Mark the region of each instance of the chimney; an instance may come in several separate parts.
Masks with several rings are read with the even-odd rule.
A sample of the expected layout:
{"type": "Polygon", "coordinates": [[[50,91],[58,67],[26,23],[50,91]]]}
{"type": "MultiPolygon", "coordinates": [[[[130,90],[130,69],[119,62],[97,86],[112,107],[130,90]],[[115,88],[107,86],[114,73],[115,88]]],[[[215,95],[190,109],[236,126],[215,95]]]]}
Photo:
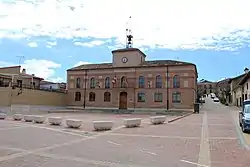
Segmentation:
{"type": "Polygon", "coordinates": [[[249,71],[248,67],[247,69],[246,67],[244,70],[245,73],[248,73],[249,71]]]}
{"type": "Polygon", "coordinates": [[[26,74],[26,69],[23,69],[22,72],[22,74],[26,74]]]}

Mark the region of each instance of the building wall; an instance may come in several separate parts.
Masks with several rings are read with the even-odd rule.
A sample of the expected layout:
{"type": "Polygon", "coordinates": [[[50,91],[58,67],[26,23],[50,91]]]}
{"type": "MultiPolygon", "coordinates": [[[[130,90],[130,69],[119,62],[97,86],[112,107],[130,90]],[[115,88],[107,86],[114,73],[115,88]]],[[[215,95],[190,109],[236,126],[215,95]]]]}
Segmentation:
{"type": "MultiPolygon", "coordinates": [[[[68,71],[68,105],[79,106],[83,106],[84,102],[85,83],[85,79],[86,79],[86,96],[85,101],[87,107],[107,107],[118,108],[119,104],[120,92],[126,91],[128,95],[127,98],[127,102],[128,108],[167,108],[167,86],[166,82],[167,78],[166,75],[167,67],[152,67],[150,68],[119,68],[103,70],[88,70],[86,78],[84,77],[85,75],[85,71],[68,71]],[[110,77],[110,83],[114,76],[118,78],[115,88],[105,89],[104,87],[105,83],[104,82],[106,77],[110,77]],[[154,102],[154,92],[159,92],[163,93],[163,102],[154,102]],[[155,79],[157,75],[161,75],[163,88],[155,88],[155,79]],[[93,76],[96,80],[96,81],[100,83],[100,88],[96,88],[90,89],[90,80],[93,76]],[[127,78],[128,84],[128,88],[120,88],[120,79],[124,76],[127,78]],[[145,92],[145,102],[138,102],[137,99],[138,99],[137,94],[139,92],[145,92]],[[145,88],[139,88],[139,76],[145,76],[145,88]],[[104,102],[104,92],[109,91],[111,94],[111,102],[104,102]],[[89,102],[89,93],[93,91],[96,95],[96,98],[94,102],[89,102]],[[80,101],[75,101],[75,92],[79,92],[77,91],[81,92],[82,97],[80,101]],[[80,78],[80,88],[76,88],[76,82],[77,78],[80,78]],[[148,87],[148,80],[151,84],[151,88],[148,87]]],[[[188,66],[169,66],[169,87],[168,91],[169,99],[169,108],[192,108],[196,98],[196,78],[195,67],[187,65],[188,66]],[[172,92],[181,92],[181,103],[177,104],[172,104],[172,92]],[[180,88],[173,88],[173,78],[176,74],[180,76],[180,88]]]]}
{"type": "Polygon", "coordinates": [[[9,74],[19,74],[21,69],[21,67],[19,66],[14,66],[12,67],[8,67],[0,68],[0,73],[9,74]]]}
{"type": "Polygon", "coordinates": [[[244,87],[243,91],[244,90],[243,94],[244,96],[244,100],[249,99],[250,99],[250,79],[248,79],[243,86],[244,87]]]}
{"type": "Polygon", "coordinates": [[[52,92],[43,91],[39,90],[23,89],[21,94],[19,95],[17,95],[19,91],[19,89],[14,89],[16,90],[11,89],[11,87],[6,87],[8,88],[0,88],[0,106],[8,106],[12,104],[31,105],[39,105],[58,106],[64,106],[67,104],[66,99],[67,98],[66,94],[62,93],[52,92]]]}
{"type": "Polygon", "coordinates": [[[57,89],[55,90],[59,89],[60,89],[60,88],[59,84],[55,83],[53,84],[44,84],[40,85],[40,88],[43,89],[51,89],[49,88],[53,89],[57,89]]]}
{"type": "Polygon", "coordinates": [[[242,100],[242,87],[237,87],[239,88],[235,89],[235,97],[236,95],[235,100],[236,100],[235,103],[236,106],[241,106],[242,100]]]}

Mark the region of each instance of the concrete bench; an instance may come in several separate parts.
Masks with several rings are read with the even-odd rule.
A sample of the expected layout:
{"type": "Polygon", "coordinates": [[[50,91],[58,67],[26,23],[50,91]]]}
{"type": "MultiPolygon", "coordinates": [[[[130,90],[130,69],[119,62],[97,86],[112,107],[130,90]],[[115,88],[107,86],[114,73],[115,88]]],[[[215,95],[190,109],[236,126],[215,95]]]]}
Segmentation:
{"type": "Polygon", "coordinates": [[[113,126],[113,121],[93,121],[94,129],[98,131],[109,130],[111,130],[113,126]]]}
{"type": "Polygon", "coordinates": [[[130,128],[135,127],[139,127],[141,123],[142,119],[140,118],[133,118],[129,119],[124,119],[124,123],[125,127],[130,128]]]}
{"type": "Polygon", "coordinates": [[[150,119],[151,123],[156,125],[157,124],[163,124],[166,120],[166,116],[152,116],[154,117],[150,117],[150,119]]]}
{"type": "Polygon", "coordinates": [[[46,118],[45,116],[35,115],[37,116],[33,116],[33,119],[35,123],[40,123],[40,124],[45,122],[46,118]]]}
{"type": "Polygon", "coordinates": [[[82,124],[82,121],[81,120],[71,119],[67,119],[66,121],[66,125],[70,128],[80,128],[82,124]]]}
{"type": "Polygon", "coordinates": [[[6,114],[2,113],[0,113],[0,119],[5,119],[7,117],[6,114]]]}
{"type": "Polygon", "coordinates": [[[17,121],[21,121],[23,119],[23,115],[21,114],[15,114],[12,116],[13,120],[17,121]]]}
{"type": "Polygon", "coordinates": [[[61,125],[62,121],[62,118],[60,117],[50,117],[49,116],[48,121],[51,125],[61,125]]]}
{"type": "Polygon", "coordinates": [[[34,116],[32,115],[24,115],[23,117],[25,122],[32,122],[34,120],[34,116]]]}

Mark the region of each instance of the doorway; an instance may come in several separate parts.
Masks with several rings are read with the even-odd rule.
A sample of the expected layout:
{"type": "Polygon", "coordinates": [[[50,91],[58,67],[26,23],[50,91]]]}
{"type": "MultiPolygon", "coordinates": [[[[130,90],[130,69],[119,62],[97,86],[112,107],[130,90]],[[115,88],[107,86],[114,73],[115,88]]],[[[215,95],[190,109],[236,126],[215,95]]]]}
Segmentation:
{"type": "Polygon", "coordinates": [[[119,109],[127,109],[127,92],[122,92],[120,93],[119,104],[119,109]]]}

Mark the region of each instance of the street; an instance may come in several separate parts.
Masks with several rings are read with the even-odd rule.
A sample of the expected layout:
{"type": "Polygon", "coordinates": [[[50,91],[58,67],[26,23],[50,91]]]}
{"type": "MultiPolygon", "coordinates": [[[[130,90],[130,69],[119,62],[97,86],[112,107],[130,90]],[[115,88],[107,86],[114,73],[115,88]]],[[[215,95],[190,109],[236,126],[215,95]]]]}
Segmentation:
{"type": "Polygon", "coordinates": [[[209,143],[210,157],[211,167],[226,167],[230,166],[235,167],[248,166],[250,162],[250,152],[249,148],[250,134],[243,134],[238,124],[238,108],[234,107],[225,106],[219,103],[213,102],[211,98],[208,97],[205,104],[203,105],[201,115],[202,113],[205,120],[207,116],[207,122],[203,123],[204,126],[207,123],[208,131],[207,131],[209,143]]]}
{"type": "MultiPolygon", "coordinates": [[[[170,123],[166,123],[161,125],[151,125],[149,119],[149,115],[113,114],[66,113],[60,113],[48,114],[45,116],[60,116],[64,118],[71,118],[84,120],[81,129],[69,129],[64,126],[52,126],[48,124],[38,124],[13,121],[10,117],[6,120],[0,120],[0,167],[7,167],[17,166],[28,167],[47,167],[56,166],[64,167],[68,166],[75,167],[86,166],[107,167],[112,166],[121,167],[125,167],[129,166],[134,167],[225,167],[244,167],[249,166],[250,160],[250,156],[249,143],[250,135],[242,133],[238,125],[238,112],[236,107],[230,107],[214,102],[208,97],[206,103],[202,106],[200,114],[194,114],[170,123]],[[111,131],[103,132],[99,132],[93,131],[92,120],[114,120],[114,127],[111,131]],[[139,117],[143,119],[141,127],[135,128],[123,128],[123,118],[132,118],[139,117]]],[[[173,116],[167,116],[167,121],[173,119],[173,116]]]]}

